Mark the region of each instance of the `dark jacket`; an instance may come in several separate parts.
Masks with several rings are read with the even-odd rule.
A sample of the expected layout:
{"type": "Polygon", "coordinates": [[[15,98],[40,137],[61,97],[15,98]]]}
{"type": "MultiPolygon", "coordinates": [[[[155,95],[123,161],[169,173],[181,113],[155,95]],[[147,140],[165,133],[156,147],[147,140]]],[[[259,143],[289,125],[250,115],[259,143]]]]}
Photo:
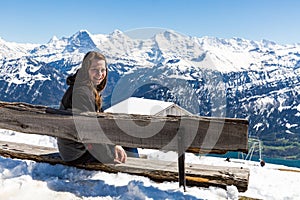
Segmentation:
{"type": "Polygon", "coordinates": [[[69,85],[69,87],[65,93],[61,101],[61,108],[64,109],[73,109],[73,108],[81,111],[82,112],[95,112],[97,109],[95,102],[95,97],[91,89],[86,85],[78,85],[74,86],[77,72],[76,74],[68,77],[67,80],[67,85],[69,85]],[[76,89],[73,88],[75,87],[76,89]]]}
{"type": "MultiPolygon", "coordinates": [[[[99,161],[103,163],[113,162],[114,156],[114,145],[98,144],[83,144],[83,143],[61,138],[57,138],[57,142],[60,154],[60,155],[64,161],[70,162],[80,158],[82,156],[88,151],[99,161]]],[[[66,109],[64,110],[71,109],[75,110],[82,112],[96,112],[97,108],[95,101],[95,97],[90,87],[86,85],[82,85],[80,86],[74,85],[76,74],[67,78],[67,83],[69,87],[66,91],[61,101],[61,109],[66,109]]],[[[81,122],[76,121],[75,125],[81,122]]],[[[78,134],[82,131],[78,130],[78,134]]],[[[81,138],[80,136],[76,136],[77,138],[81,138]]]]}

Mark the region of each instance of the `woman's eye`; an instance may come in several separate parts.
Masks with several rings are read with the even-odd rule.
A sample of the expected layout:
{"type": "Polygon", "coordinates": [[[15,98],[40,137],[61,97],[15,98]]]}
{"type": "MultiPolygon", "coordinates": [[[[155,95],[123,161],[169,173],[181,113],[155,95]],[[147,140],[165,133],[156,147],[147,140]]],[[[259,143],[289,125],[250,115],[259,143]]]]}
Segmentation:
{"type": "Polygon", "coordinates": [[[105,73],[106,71],[106,69],[101,69],[91,68],[90,70],[94,73],[105,73]]]}

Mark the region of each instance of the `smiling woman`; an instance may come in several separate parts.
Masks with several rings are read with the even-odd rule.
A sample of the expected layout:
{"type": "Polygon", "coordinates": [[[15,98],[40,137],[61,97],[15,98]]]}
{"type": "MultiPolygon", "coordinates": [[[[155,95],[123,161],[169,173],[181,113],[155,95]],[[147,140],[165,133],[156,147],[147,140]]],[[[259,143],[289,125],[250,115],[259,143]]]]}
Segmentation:
{"type": "Polygon", "coordinates": [[[94,86],[96,86],[100,84],[106,77],[107,73],[107,70],[105,60],[92,60],[91,66],[89,70],[89,76],[91,81],[93,82],[94,86]]]}
{"type": "MultiPolygon", "coordinates": [[[[98,52],[91,51],[84,56],[82,64],[75,74],[67,78],[67,83],[69,87],[65,93],[61,101],[61,109],[72,109],[73,112],[100,112],[102,102],[100,93],[104,90],[107,82],[107,62],[105,56],[98,52]]],[[[97,162],[108,163],[113,162],[121,163],[126,161],[127,155],[124,149],[120,145],[97,144],[87,144],[57,137],[57,142],[60,154],[63,160],[74,164],[78,163],[97,162]]],[[[80,128],[82,124],[79,124],[80,128]]],[[[86,126],[86,123],[82,125],[86,126]]]]}
{"type": "Polygon", "coordinates": [[[107,82],[107,64],[105,56],[95,51],[91,51],[86,54],[83,59],[81,68],[77,70],[75,74],[68,77],[67,80],[67,84],[70,86],[64,95],[61,102],[61,107],[64,109],[76,109],[82,112],[99,112],[101,109],[101,97],[100,93],[104,90],[107,82]]]}

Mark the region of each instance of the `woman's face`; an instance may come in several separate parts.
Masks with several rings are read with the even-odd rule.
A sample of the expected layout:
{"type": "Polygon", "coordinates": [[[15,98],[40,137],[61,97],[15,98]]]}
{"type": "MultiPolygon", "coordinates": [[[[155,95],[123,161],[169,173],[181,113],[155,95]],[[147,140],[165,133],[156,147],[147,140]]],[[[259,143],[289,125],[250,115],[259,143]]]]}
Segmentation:
{"type": "Polygon", "coordinates": [[[105,61],[103,60],[99,60],[95,59],[91,61],[91,66],[89,70],[89,77],[92,82],[95,86],[100,84],[103,81],[107,74],[106,75],[106,70],[105,61]]]}

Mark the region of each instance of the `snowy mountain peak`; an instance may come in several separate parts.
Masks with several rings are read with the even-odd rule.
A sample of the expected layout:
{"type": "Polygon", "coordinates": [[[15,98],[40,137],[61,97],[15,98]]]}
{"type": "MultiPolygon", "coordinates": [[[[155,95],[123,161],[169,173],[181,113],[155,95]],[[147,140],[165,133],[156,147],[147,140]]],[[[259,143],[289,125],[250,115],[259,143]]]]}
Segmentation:
{"type": "Polygon", "coordinates": [[[49,41],[48,43],[54,43],[58,41],[59,39],[54,35],[49,41]]]}
{"type": "Polygon", "coordinates": [[[18,58],[24,56],[32,49],[38,45],[34,44],[25,44],[12,42],[8,42],[1,38],[0,39],[0,59],[5,58],[10,58],[10,59],[14,58],[18,58]]]}
{"type": "Polygon", "coordinates": [[[91,34],[87,31],[85,30],[81,30],[72,35],[69,39],[69,41],[82,41],[87,40],[85,41],[92,40],[91,38],[91,34]]]}
{"type": "Polygon", "coordinates": [[[117,29],[116,29],[111,33],[108,35],[115,36],[119,36],[125,34],[123,32],[117,29]]]}
{"type": "Polygon", "coordinates": [[[264,39],[261,41],[263,45],[267,48],[271,46],[277,45],[276,44],[276,43],[272,41],[264,39]]]}
{"type": "Polygon", "coordinates": [[[184,40],[188,37],[184,35],[183,35],[171,30],[168,30],[160,33],[158,33],[154,36],[155,40],[160,40],[164,39],[162,40],[173,41],[184,40]]]}
{"type": "Polygon", "coordinates": [[[84,53],[90,50],[94,50],[97,49],[95,44],[90,33],[88,31],[84,30],[80,30],[69,38],[68,40],[68,44],[65,49],[65,51],[70,53],[75,51],[76,50],[77,50],[82,53],[84,53]]]}
{"type": "Polygon", "coordinates": [[[132,39],[121,31],[117,29],[115,30],[110,34],[109,35],[108,37],[113,41],[111,42],[117,41],[123,43],[126,41],[132,41],[132,39]]]}

